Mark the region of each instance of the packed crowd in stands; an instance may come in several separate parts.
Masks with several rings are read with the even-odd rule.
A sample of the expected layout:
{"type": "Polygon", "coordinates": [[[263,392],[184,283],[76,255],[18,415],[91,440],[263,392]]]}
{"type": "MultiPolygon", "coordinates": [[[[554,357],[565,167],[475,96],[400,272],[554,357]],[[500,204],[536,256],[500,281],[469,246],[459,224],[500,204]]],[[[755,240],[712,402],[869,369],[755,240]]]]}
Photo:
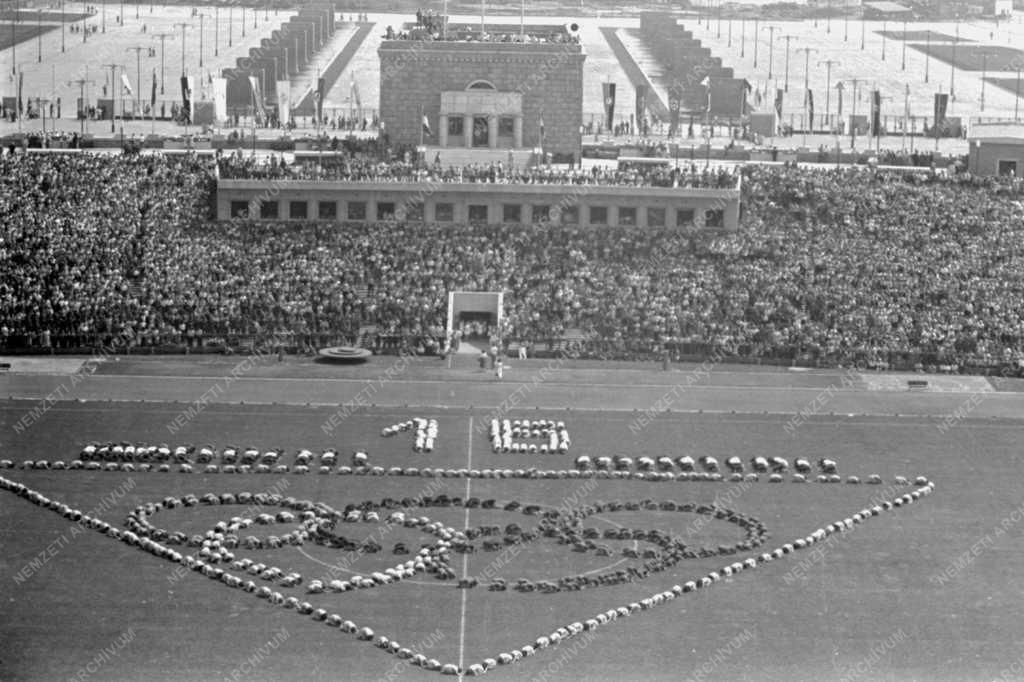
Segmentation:
{"type": "Polygon", "coordinates": [[[432,166],[423,167],[408,161],[381,162],[372,158],[349,157],[326,164],[296,162],[288,163],[276,157],[265,159],[236,154],[218,160],[218,172],[222,179],[270,179],[325,180],[355,182],[463,182],[467,183],[643,186],[673,188],[711,188],[736,189],[737,177],[733,170],[723,166],[712,169],[698,169],[694,166],[687,167],[655,166],[629,169],[595,166],[588,169],[568,169],[552,167],[521,167],[500,162],[444,168],[438,159],[432,166]]]}
{"type": "Polygon", "coordinates": [[[81,342],[128,331],[138,344],[161,344],[236,334],[355,334],[361,327],[374,326],[378,337],[395,336],[414,348],[443,348],[449,290],[506,291],[503,341],[543,342],[578,333],[584,351],[612,357],[652,357],[664,348],[721,347],[752,358],[801,354],[831,363],[886,353],[918,353],[936,363],[1017,363],[1024,359],[1024,192],[1019,181],[850,169],[832,170],[745,166],[742,221],[738,232],[612,227],[599,229],[548,225],[484,226],[389,223],[363,224],[210,222],[215,161],[185,156],[3,155],[0,159],[0,209],[6,217],[0,258],[0,346],[52,345],[69,335],[81,342]]]}
{"type": "Polygon", "coordinates": [[[481,32],[479,27],[462,24],[445,26],[445,18],[432,10],[417,10],[414,24],[410,30],[395,30],[391,25],[387,26],[383,39],[388,40],[439,40],[481,42],[498,42],[507,43],[516,42],[539,43],[579,43],[579,35],[568,31],[550,30],[540,34],[535,31],[511,31],[481,32]]]}

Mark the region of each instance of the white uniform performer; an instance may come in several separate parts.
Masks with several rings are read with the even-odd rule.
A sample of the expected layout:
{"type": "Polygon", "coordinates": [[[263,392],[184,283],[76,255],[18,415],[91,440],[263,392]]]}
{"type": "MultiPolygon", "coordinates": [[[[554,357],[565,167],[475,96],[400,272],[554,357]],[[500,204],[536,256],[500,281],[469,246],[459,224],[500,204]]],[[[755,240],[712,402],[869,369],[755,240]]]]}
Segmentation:
{"type": "Polygon", "coordinates": [[[501,358],[497,358],[495,362],[495,374],[498,380],[503,379],[503,370],[504,366],[501,358]]]}

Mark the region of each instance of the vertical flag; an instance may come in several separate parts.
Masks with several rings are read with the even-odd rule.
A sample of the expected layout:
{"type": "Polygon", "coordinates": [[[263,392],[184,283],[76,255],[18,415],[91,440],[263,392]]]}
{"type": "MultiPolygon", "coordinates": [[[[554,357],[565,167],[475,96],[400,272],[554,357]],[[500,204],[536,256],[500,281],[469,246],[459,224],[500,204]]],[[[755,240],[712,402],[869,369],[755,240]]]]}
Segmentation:
{"type": "Polygon", "coordinates": [[[156,72],[154,68],[152,76],[151,101],[151,110],[155,116],[155,108],[157,97],[157,81],[156,72]]]}
{"type": "Polygon", "coordinates": [[[185,77],[189,98],[187,110],[188,120],[190,123],[194,120],[195,116],[196,95],[195,90],[195,77],[191,76],[185,77]]]}
{"type": "Polygon", "coordinates": [[[910,102],[909,100],[911,92],[910,84],[907,84],[905,88],[905,105],[903,127],[904,131],[908,131],[909,121],[911,116],[910,111],[910,102]]]}
{"type": "Polygon", "coordinates": [[[180,80],[181,84],[183,117],[184,115],[186,123],[191,123],[192,105],[192,91],[189,77],[182,76],[180,80]]]}
{"type": "Polygon", "coordinates": [[[539,121],[540,145],[542,149],[544,145],[545,129],[543,117],[543,111],[540,112],[539,121]]]}
{"type": "Polygon", "coordinates": [[[881,98],[880,91],[876,89],[877,90],[872,91],[871,100],[871,120],[872,132],[875,137],[879,137],[881,134],[881,98]]]}
{"type": "Polygon", "coordinates": [[[290,120],[290,81],[286,80],[281,80],[276,83],[277,106],[279,123],[283,126],[287,126],[290,120]]]}
{"type": "Polygon", "coordinates": [[[427,115],[423,112],[422,117],[422,129],[424,134],[428,136],[432,135],[432,133],[427,115]]]}
{"type": "Polygon", "coordinates": [[[325,78],[318,78],[317,81],[316,104],[316,116],[318,121],[323,121],[323,102],[325,94],[325,78]]]}
{"type": "Polygon", "coordinates": [[[127,92],[129,96],[134,97],[134,92],[131,86],[130,81],[126,73],[122,72],[121,75],[121,81],[124,88],[127,92]]]}
{"type": "Polygon", "coordinates": [[[814,127],[813,123],[814,119],[814,103],[812,90],[808,89],[806,92],[806,104],[808,112],[808,130],[813,131],[814,127]]]}
{"type": "Polygon", "coordinates": [[[948,94],[944,93],[936,93],[934,97],[934,124],[935,136],[938,137],[939,133],[945,122],[948,103],[948,94]]]}
{"type": "Polygon", "coordinates": [[[216,120],[220,122],[226,121],[228,117],[227,108],[227,77],[214,78],[213,85],[213,90],[214,112],[216,120]]]}
{"type": "Polygon", "coordinates": [[[783,112],[783,102],[784,90],[778,87],[776,90],[775,104],[775,108],[777,119],[777,125],[781,125],[782,118],[783,112]]]}
{"type": "Polygon", "coordinates": [[[844,88],[842,82],[837,84],[838,103],[837,108],[837,115],[840,119],[842,117],[843,109],[843,94],[844,88]]]}
{"type": "Polygon", "coordinates": [[[680,88],[675,86],[669,89],[669,105],[670,123],[669,136],[673,137],[679,133],[679,124],[681,105],[681,101],[682,93],[680,88]]]}
{"type": "Polygon", "coordinates": [[[254,110],[254,115],[258,112],[262,113],[263,105],[263,101],[262,90],[260,86],[260,77],[250,75],[248,79],[250,83],[253,100],[254,110]]]}
{"type": "Polygon", "coordinates": [[[606,128],[610,130],[613,129],[616,85],[615,83],[606,82],[602,84],[603,99],[606,117],[606,128]]]}
{"type": "Polygon", "coordinates": [[[636,95],[635,114],[638,130],[642,130],[642,122],[646,111],[647,87],[645,84],[635,85],[636,95]]]}
{"type": "Polygon", "coordinates": [[[23,71],[19,71],[18,86],[17,105],[19,119],[23,115],[24,111],[23,92],[23,71]]]}

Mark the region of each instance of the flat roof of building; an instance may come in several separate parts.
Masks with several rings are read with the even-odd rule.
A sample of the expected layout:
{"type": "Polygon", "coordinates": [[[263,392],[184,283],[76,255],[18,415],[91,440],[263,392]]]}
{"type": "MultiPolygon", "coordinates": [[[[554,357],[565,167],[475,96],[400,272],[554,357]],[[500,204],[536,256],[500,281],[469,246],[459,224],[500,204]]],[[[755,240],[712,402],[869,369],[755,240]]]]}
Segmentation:
{"type": "Polygon", "coordinates": [[[971,126],[968,137],[969,141],[986,142],[990,143],[997,142],[1012,144],[1024,144],[1024,123],[1018,123],[1006,122],[1008,123],[976,124],[971,126]]]}
{"type": "Polygon", "coordinates": [[[887,0],[879,0],[875,2],[867,2],[863,3],[863,6],[881,12],[897,13],[904,12],[909,12],[910,8],[901,4],[887,0]]]}

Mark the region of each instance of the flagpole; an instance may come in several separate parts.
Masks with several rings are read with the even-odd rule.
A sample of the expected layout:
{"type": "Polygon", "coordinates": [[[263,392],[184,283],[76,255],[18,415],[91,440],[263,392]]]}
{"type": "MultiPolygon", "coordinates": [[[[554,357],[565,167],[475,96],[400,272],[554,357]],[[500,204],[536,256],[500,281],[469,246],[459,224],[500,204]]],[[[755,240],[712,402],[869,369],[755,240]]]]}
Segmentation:
{"type": "Polygon", "coordinates": [[[521,5],[521,23],[520,38],[520,42],[525,42],[525,0],[522,0],[521,5]]]}
{"type": "Polygon", "coordinates": [[[856,138],[856,132],[857,128],[856,121],[857,93],[858,79],[854,77],[853,81],[852,106],[851,131],[851,141],[850,146],[851,150],[855,150],[856,138]]]}
{"type": "MultiPolygon", "coordinates": [[[[257,95],[255,87],[251,87],[253,107],[252,126],[252,135],[253,139],[252,144],[252,156],[255,157],[256,153],[256,124],[257,102],[257,95]]],[[[254,78],[251,75],[250,78],[254,78]]]]}
{"type": "Polygon", "coordinates": [[[879,87],[875,82],[874,89],[872,96],[872,121],[876,142],[876,155],[880,153],[881,123],[882,119],[881,106],[882,99],[879,87]],[[875,119],[877,114],[877,124],[875,119]]]}
{"type": "Polygon", "coordinates": [[[420,132],[420,137],[419,146],[422,148],[424,145],[424,126],[423,124],[425,115],[424,111],[424,107],[421,103],[420,132]]]}
{"type": "Polygon", "coordinates": [[[539,131],[540,135],[539,137],[541,153],[541,163],[544,164],[546,160],[546,156],[544,152],[544,132],[545,134],[543,119],[543,106],[540,110],[539,125],[539,131]]]}

